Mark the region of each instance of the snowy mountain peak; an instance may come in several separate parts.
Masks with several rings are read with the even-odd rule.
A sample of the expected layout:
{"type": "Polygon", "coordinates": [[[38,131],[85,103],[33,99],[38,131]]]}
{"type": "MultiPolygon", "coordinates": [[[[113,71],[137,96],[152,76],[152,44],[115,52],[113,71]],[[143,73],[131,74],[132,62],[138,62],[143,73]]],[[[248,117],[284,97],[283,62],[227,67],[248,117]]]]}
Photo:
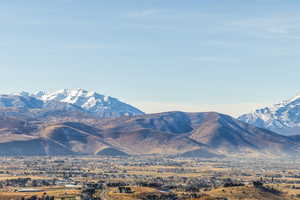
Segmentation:
{"type": "Polygon", "coordinates": [[[20,92],[12,93],[12,95],[19,96],[30,96],[30,93],[23,91],[20,92]]]}
{"type": "Polygon", "coordinates": [[[75,104],[79,106],[81,106],[85,104],[85,103],[89,101],[90,103],[91,101],[98,102],[106,102],[114,98],[104,96],[93,91],[89,91],[82,89],[65,89],[50,93],[44,93],[46,94],[40,96],[41,99],[45,101],[50,101],[52,100],[59,101],[67,103],[75,104]]]}
{"type": "Polygon", "coordinates": [[[297,95],[289,100],[288,99],[288,103],[291,103],[295,102],[300,103],[300,94],[297,95]]]}
{"type": "Polygon", "coordinates": [[[101,117],[110,117],[131,116],[144,114],[143,112],[132,106],[122,102],[115,98],[109,96],[105,96],[94,91],[89,91],[79,88],[77,89],[67,89],[59,90],[55,92],[48,93],[44,93],[38,92],[34,96],[46,102],[52,101],[56,101],[70,104],[75,105],[89,112],[101,117]]]}
{"type": "Polygon", "coordinates": [[[245,122],[259,127],[264,128],[283,133],[294,134],[290,132],[300,128],[300,94],[290,99],[283,101],[280,103],[254,111],[254,112],[240,116],[238,119],[245,122]]]}
{"type": "Polygon", "coordinates": [[[39,98],[45,95],[47,93],[43,91],[38,91],[30,95],[37,98],[39,98]]]}
{"type": "MultiPolygon", "coordinates": [[[[124,116],[132,116],[145,114],[143,112],[136,108],[120,101],[118,99],[100,94],[94,91],[88,91],[80,88],[78,89],[66,89],[60,90],[53,92],[49,92],[39,91],[32,94],[25,92],[20,92],[9,95],[0,95],[0,108],[16,108],[26,110],[36,109],[41,109],[51,113],[51,111],[55,112],[57,110],[74,111],[83,112],[87,115],[91,115],[96,117],[105,118],[112,118],[124,116]]],[[[34,110],[31,112],[35,112],[34,110]]]]}

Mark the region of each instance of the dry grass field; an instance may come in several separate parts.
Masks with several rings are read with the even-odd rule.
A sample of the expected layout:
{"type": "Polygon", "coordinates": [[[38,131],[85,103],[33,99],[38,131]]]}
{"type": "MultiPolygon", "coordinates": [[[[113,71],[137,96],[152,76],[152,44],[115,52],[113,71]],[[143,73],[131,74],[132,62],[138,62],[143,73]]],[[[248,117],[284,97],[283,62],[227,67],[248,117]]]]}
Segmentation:
{"type": "Polygon", "coordinates": [[[40,189],[43,191],[41,192],[29,192],[31,193],[25,192],[1,192],[0,195],[0,200],[12,200],[10,199],[17,200],[22,199],[22,197],[29,197],[33,196],[42,197],[46,195],[53,196],[58,199],[62,197],[66,197],[69,196],[71,197],[80,194],[80,191],[78,190],[67,189],[63,187],[47,187],[49,188],[43,187],[45,188],[34,188],[36,189],[40,189]]]}
{"type": "Polygon", "coordinates": [[[145,193],[155,193],[160,192],[156,189],[155,189],[148,187],[132,187],[133,193],[131,194],[122,194],[118,193],[117,189],[115,188],[111,188],[107,194],[107,195],[110,199],[119,200],[134,200],[139,199],[140,196],[145,193]]]}

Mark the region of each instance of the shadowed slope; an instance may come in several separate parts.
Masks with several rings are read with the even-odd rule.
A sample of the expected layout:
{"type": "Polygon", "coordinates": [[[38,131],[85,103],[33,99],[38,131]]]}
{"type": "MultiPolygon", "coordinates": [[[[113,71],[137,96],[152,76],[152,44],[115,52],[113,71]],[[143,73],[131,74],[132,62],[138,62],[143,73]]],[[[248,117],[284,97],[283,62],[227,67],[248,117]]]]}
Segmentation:
{"type": "Polygon", "coordinates": [[[267,130],[258,128],[235,119],[229,116],[216,113],[196,113],[190,115],[193,125],[194,129],[190,137],[197,141],[208,145],[213,148],[223,149],[232,151],[249,150],[261,151],[264,150],[276,152],[289,151],[294,150],[290,147],[297,145],[289,138],[272,132],[267,130]]]}
{"type": "MultiPolygon", "coordinates": [[[[17,148],[21,149],[28,145],[28,149],[36,147],[37,154],[56,154],[59,148],[64,153],[70,153],[94,155],[106,149],[112,149],[116,152],[120,152],[132,155],[158,154],[167,155],[176,155],[186,153],[189,155],[197,155],[203,157],[223,153],[237,153],[247,153],[292,154],[298,155],[299,149],[299,139],[295,137],[288,137],[277,134],[267,130],[258,128],[235,119],[229,116],[212,112],[202,113],[167,112],[162,113],[130,117],[123,117],[115,119],[110,119],[96,120],[90,119],[85,121],[86,123],[63,121],[65,118],[57,118],[58,123],[48,123],[44,121],[39,121],[39,129],[31,134],[24,134],[20,133],[18,137],[5,129],[0,134],[12,134],[2,141],[0,139],[0,149],[6,148],[15,153],[23,151],[13,149],[11,144],[15,144],[17,148]],[[31,135],[34,138],[27,138],[31,135]]],[[[13,131],[15,127],[21,126],[25,122],[15,120],[6,127],[13,131]]],[[[0,119],[0,126],[5,127],[5,120],[2,124],[0,119]]],[[[80,121],[81,117],[73,120],[80,121]]]]}
{"type": "Polygon", "coordinates": [[[102,150],[98,152],[97,151],[97,155],[112,156],[129,156],[128,154],[113,148],[106,148],[102,150]]]}
{"type": "Polygon", "coordinates": [[[50,139],[71,150],[71,151],[83,154],[94,154],[100,149],[111,146],[104,141],[103,142],[102,136],[93,128],[84,124],[76,123],[65,123],[61,124],[57,124],[48,126],[45,129],[41,130],[41,135],[43,138],[50,139]]]}
{"type": "Polygon", "coordinates": [[[37,139],[11,141],[11,142],[0,143],[0,156],[37,156],[56,155],[67,155],[76,154],[63,146],[53,141],[39,138],[35,138],[37,139]]]}
{"type": "Polygon", "coordinates": [[[276,153],[289,152],[293,153],[298,144],[290,138],[277,134],[267,130],[258,128],[235,119],[229,116],[212,112],[202,113],[168,112],[128,118],[121,118],[104,122],[99,125],[103,131],[105,137],[119,143],[117,144],[127,148],[135,148],[138,153],[152,152],[175,153],[187,151],[192,151],[202,147],[230,152],[265,152],[276,153]]]}

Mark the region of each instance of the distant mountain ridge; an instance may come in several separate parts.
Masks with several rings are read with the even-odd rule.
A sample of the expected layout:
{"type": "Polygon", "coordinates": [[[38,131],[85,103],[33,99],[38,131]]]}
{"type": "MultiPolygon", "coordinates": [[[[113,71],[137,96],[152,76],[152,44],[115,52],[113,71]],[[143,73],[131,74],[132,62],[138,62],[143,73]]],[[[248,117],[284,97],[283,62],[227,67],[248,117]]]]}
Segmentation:
{"type": "MultiPolygon", "coordinates": [[[[259,128],[226,115],[213,112],[192,113],[180,112],[169,112],[153,114],[145,114],[139,110],[114,98],[81,89],[66,89],[50,93],[44,92],[38,92],[31,94],[24,92],[7,95],[0,95],[0,156],[64,155],[112,155],[116,156],[145,155],[167,155],[188,157],[219,158],[230,156],[255,156],[259,155],[266,156],[297,156],[300,152],[300,141],[299,136],[284,136],[263,128],[259,128]]],[[[257,113],[267,113],[273,111],[277,114],[284,113],[284,116],[293,117],[296,124],[299,99],[295,98],[275,106],[276,109],[265,109],[269,112],[262,111],[257,113]]],[[[291,125],[290,121],[285,121],[286,125],[291,125]]]]}
{"type": "Polygon", "coordinates": [[[109,96],[105,96],[97,93],[88,91],[83,89],[64,89],[54,92],[44,92],[40,91],[32,94],[25,92],[16,93],[9,95],[0,95],[0,109],[15,109],[24,111],[28,111],[27,116],[37,111],[33,109],[40,109],[40,113],[47,110],[48,115],[51,111],[58,111],[58,110],[79,112],[83,114],[101,118],[111,118],[125,116],[132,116],[145,114],[138,109],[115,98],[109,96]]]}
{"type": "Polygon", "coordinates": [[[69,118],[65,121],[49,122],[48,120],[32,121],[20,120],[16,118],[0,118],[0,155],[94,155],[115,155],[119,156],[136,155],[174,155],[188,157],[193,156],[207,158],[214,157],[218,158],[223,157],[239,155],[248,156],[267,155],[274,156],[299,155],[300,149],[300,142],[298,138],[294,137],[286,137],[267,130],[258,128],[235,119],[229,116],[213,112],[203,113],[168,112],[164,113],[152,114],[133,116],[126,116],[115,118],[92,119],[85,121],[81,118],[69,118]]]}
{"type": "Polygon", "coordinates": [[[257,110],[251,113],[242,115],[238,119],[242,121],[253,125],[259,127],[268,129],[282,134],[289,135],[293,135],[300,134],[300,94],[290,99],[277,104],[257,110]]]}

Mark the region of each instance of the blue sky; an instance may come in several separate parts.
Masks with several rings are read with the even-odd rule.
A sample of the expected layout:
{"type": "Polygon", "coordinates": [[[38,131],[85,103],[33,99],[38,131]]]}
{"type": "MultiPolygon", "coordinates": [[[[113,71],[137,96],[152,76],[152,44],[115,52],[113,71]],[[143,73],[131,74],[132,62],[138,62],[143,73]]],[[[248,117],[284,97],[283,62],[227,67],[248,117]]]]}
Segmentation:
{"type": "Polygon", "coordinates": [[[214,110],[234,115],[250,111],[258,106],[269,104],[291,97],[300,92],[299,84],[300,64],[300,0],[223,0],[193,0],[187,1],[175,0],[49,0],[1,0],[0,5],[0,67],[1,79],[0,90],[2,94],[18,91],[54,90],[64,88],[82,88],[113,96],[139,107],[147,112],[156,112],[169,110],[206,111],[214,110]]]}

